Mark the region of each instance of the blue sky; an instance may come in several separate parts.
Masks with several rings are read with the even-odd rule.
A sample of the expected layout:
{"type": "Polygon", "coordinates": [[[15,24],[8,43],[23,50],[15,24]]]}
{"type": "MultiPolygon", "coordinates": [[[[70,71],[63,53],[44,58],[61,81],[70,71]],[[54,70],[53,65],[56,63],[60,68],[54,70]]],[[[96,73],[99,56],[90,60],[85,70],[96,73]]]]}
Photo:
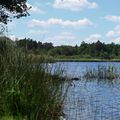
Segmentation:
{"type": "Polygon", "coordinates": [[[47,42],[51,42],[55,45],[80,45],[81,42],[84,41],[88,43],[95,42],[99,39],[103,42],[108,43],[114,42],[116,43],[120,43],[120,9],[119,4],[120,6],[120,0],[28,0],[28,6],[32,6],[31,10],[29,11],[30,15],[29,17],[19,19],[15,20],[15,19],[10,23],[8,25],[8,34],[12,39],[17,38],[31,38],[38,41],[47,42]]]}

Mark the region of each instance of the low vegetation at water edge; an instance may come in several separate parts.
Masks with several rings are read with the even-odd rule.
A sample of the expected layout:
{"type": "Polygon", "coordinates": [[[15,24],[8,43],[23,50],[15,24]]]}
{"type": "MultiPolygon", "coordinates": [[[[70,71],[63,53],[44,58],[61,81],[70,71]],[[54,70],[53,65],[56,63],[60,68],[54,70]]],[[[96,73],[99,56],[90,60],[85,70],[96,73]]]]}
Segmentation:
{"type": "Polygon", "coordinates": [[[58,73],[58,77],[54,77],[49,73],[45,72],[47,68],[42,66],[42,62],[38,64],[39,63],[36,64],[34,63],[31,56],[20,49],[18,49],[15,43],[7,38],[0,38],[0,119],[3,120],[51,120],[58,119],[58,117],[62,115],[62,103],[61,105],[62,99],[62,84],[58,73]]]}
{"type": "Polygon", "coordinates": [[[98,65],[98,67],[96,68],[86,68],[86,71],[84,73],[83,78],[88,79],[100,79],[101,80],[102,79],[107,80],[105,79],[111,80],[120,78],[120,69],[114,66],[108,66],[98,65]]]}

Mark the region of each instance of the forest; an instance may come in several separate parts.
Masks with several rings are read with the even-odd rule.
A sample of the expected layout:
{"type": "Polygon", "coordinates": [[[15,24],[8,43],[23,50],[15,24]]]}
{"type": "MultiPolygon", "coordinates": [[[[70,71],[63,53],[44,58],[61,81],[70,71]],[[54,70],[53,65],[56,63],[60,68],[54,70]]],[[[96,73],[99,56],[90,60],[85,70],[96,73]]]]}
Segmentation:
{"type": "Polygon", "coordinates": [[[91,43],[87,43],[83,41],[78,47],[78,45],[72,46],[67,45],[69,46],[64,45],[60,46],[53,46],[53,43],[47,43],[38,42],[29,38],[26,38],[18,40],[15,41],[18,48],[23,49],[23,50],[29,52],[27,53],[37,54],[35,55],[43,54],[48,55],[53,57],[64,58],[70,57],[79,58],[87,58],[87,59],[91,58],[108,59],[119,59],[120,57],[120,45],[118,44],[113,43],[107,44],[104,43],[99,40],[96,42],[91,43]]]}

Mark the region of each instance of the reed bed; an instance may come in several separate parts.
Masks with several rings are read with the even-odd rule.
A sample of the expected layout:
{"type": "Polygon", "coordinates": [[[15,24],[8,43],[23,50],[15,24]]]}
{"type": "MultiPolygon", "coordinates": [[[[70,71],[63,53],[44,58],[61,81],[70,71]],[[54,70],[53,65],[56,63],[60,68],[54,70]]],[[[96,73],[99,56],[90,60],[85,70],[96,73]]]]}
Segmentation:
{"type": "Polygon", "coordinates": [[[0,119],[3,120],[54,120],[58,119],[62,114],[62,104],[63,100],[62,95],[63,95],[62,90],[62,80],[60,80],[59,75],[56,77],[52,77],[54,76],[49,73],[45,72],[47,68],[42,67],[42,63],[33,64],[32,56],[29,55],[16,47],[15,43],[6,38],[0,38],[0,119]]]}
{"type": "Polygon", "coordinates": [[[83,78],[88,79],[105,79],[103,80],[108,79],[109,80],[118,79],[120,76],[119,77],[120,70],[116,67],[114,65],[110,66],[111,65],[107,66],[98,65],[96,68],[86,68],[86,70],[83,74],[83,78]]]}

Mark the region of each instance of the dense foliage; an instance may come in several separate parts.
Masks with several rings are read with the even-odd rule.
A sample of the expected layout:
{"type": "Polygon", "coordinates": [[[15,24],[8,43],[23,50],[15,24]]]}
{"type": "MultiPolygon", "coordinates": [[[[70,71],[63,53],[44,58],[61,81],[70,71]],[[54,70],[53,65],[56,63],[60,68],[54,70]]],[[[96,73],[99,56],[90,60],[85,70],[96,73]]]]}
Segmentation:
{"type": "Polygon", "coordinates": [[[101,58],[106,59],[119,58],[120,56],[120,45],[118,44],[113,43],[109,44],[107,44],[103,43],[98,40],[97,42],[89,44],[84,42],[84,41],[79,45],[81,46],[53,46],[53,44],[51,43],[45,43],[33,41],[32,39],[25,39],[27,38],[20,40],[16,41],[18,47],[30,52],[32,52],[36,54],[39,54],[44,52],[45,55],[45,53],[50,55],[54,57],[55,56],[78,56],[82,58],[101,58]]]}
{"type": "Polygon", "coordinates": [[[27,0],[0,0],[0,22],[7,24],[8,21],[12,19],[9,18],[13,15],[13,17],[15,17],[20,18],[20,17],[29,15],[27,11],[28,9],[27,5],[26,4],[27,0]]]}
{"type": "Polygon", "coordinates": [[[61,115],[61,111],[62,107],[61,104],[63,100],[61,99],[62,91],[61,80],[60,80],[58,71],[57,70],[53,72],[56,73],[52,76],[50,72],[46,72],[48,71],[48,63],[44,64],[45,67],[43,67],[43,62],[42,64],[39,60],[39,64],[34,64],[30,55],[17,48],[15,43],[9,39],[5,37],[1,37],[0,40],[0,120],[50,120],[59,119],[57,118],[61,115]]]}

